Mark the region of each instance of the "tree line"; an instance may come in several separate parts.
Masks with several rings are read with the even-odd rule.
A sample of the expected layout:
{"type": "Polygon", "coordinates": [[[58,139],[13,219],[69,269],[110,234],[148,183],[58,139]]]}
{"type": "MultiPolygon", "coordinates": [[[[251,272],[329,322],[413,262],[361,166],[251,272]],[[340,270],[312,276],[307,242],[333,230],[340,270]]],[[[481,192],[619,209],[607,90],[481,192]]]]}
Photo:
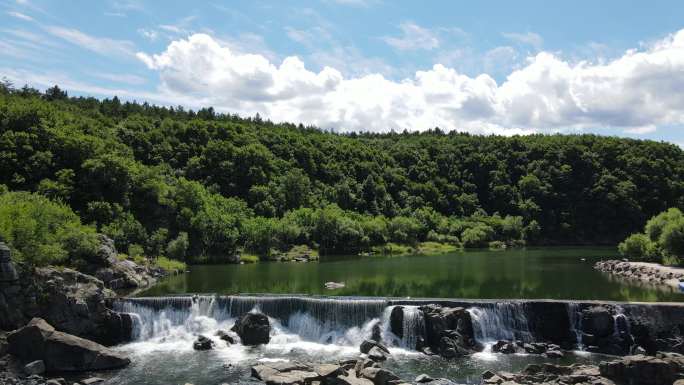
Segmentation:
{"type": "MultiPolygon", "coordinates": [[[[0,84],[0,183],[7,192],[24,191],[43,196],[73,211],[82,224],[113,238],[120,251],[194,261],[223,261],[245,250],[263,256],[298,245],[308,245],[324,254],[365,252],[385,243],[411,244],[432,241],[468,247],[562,244],[615,244],[643,226],[646,219],[670,207],[684,208],[684,152],[670,143],[591,135],[480,136],[443,131],[335,134],[317,128],[220,113],[208,107],[197,111],[110,99],[71,97],[57,86],[42,92],[29,87],[17,88],[6,82],[0,84]]],[[[12,239],[11,229],[0,236],[12,239]]]]}

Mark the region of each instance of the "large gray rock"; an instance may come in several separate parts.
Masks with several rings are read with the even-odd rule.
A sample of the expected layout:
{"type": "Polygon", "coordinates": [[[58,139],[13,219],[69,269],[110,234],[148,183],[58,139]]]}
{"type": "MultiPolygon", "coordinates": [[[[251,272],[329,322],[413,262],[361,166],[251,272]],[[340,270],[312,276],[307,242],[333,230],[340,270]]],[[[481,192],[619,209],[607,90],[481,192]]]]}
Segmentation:
{"type": "Polygon", "coordinates": [[[117,297],[115,293],[105,287],[103,282],[94,277],[66,268],[32,268],[26,265],[18,265],[19,281],[10,285],[0,285],[0,329],[13,330],[21,327],[35,317],[43,318],[58,330],[102,343],[107,345],[111,345],[130,340],[132,328],[132,320],[130,315],[114,312],[107,305],[107,301],[117,297]]]}
{"type": "Polygon", "coordinates": [[[404,334],[403,326],[404,322],[404,310],[403,306],[395,306],[392,310],[390,314],[390,329],[397,337],[402,338],[404,334]]]}
{"type": "Polygon", "coordinates": [[[370,367],[362,370],[360,374],[361,377],[371,380],[375,385],[385,385],[392,384],[396,381],[400,381],[399,377],[392,372],[383,368],[378,368],[370,367]]]}
{"type": "Polygon", "coordinates": [[[630,384],[653,385],[670,385],[684,373],[684,357],[678,355],[674,356],[666,356],[656,357],[641,355],[634,356],[628,356],[617,360],[605,362],[601,362],[599,366],[600,374],[618,383],[630,384]]]}
{"type": "Polygon", "coordinates": [[[426,342],[431,351],[436,352],[446,358],[452,358],[473,353],[482,349],[482,346],[475,340],[473,327],[470,313],[461,307],[449,308],[432,304],[420,307],[425,317],[426,342]]]}
{"type": "Polygon", "coordinates": [[[113,240],[104,235],[99,235],[100,242],[100,246],[98,250],[98,260],[93,263],[88,269],[94,276],[103,281],[106,287],[114,290],[138,288],[142,288],[150,286],[156,282],[159,277],[165,275],[164,271],[146,266],[141,266],[130,260],[120,260],[116,249],[113,240]]]}
{"type": "Polygon", "coordinates": [[[123,367],[129,364],[130,360],[121,353],[114,351],[94,342],[65,333],[57,331],[43,319],[35,318],[22,328],[15,331],[8,336],[10,353],[25,361],[43,360],[47,371],[84,371],[113,369],[123,367]]]}
{"type": "Polygon", "coordinates": [[[231,330],[237,333],[240,338],[243,345],[254,346],[254,345],[267,344],[270,340],[270,331],[271,329],[270,322],[267,316],[262,313],[255,312],[251,312],[245,314],[237,320],[231,330]]]}
{"type": "Polygon", "coordinates": [[[585,309],[582,313],[582,331],[595,337],[600,338],[611,336],[614,331],[615,322],[610,310],[602,306],[595,306],[585,309]]]}
{"type": "Polygon", "coordinates": [[[360,352],[366,354],[368,354],[372,348],[376,347],[388,354],[390,354],[389,350],[386,346],[379,342],[375,340],[365,340],[361,343],[360,348],[360,352]]]}
{"type": "Polygon", "coordinates": [[[11,251],[9,247],[4,243],[0,241],[0,284],[7,284],[11,283],[16,282],[19,278],[18,274],[11,260],[11,251]]]}

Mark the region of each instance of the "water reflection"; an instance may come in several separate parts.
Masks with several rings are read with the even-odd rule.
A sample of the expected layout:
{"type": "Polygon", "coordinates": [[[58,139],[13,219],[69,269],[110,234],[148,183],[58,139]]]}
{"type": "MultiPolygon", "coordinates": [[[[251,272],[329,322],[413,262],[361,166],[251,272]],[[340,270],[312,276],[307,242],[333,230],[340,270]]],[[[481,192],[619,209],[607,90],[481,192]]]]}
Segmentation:
{"type": "Polygon", "coordinates": [[[586,300],[591,299],[630,301],[683,301],[684,295],[675,291],[642,285],[638,283],[618,280],[594,270],[592,266],[595,261],[616,254],[612,248],[546,248],[538,249],[499,251],[472,251],[432,256],[378,257],[339,257],[325,258],[319,263],[265,263],[248,265],[194,266],[189,274],[168,278],[142,295],[180,294],[189,292],[230,294],[241,293],[293,293],[364,296],[471,298],[537,298],[586,300]],[[330,281],[346,283],[344,289],[326,290],[323,283],[330,281]]]}

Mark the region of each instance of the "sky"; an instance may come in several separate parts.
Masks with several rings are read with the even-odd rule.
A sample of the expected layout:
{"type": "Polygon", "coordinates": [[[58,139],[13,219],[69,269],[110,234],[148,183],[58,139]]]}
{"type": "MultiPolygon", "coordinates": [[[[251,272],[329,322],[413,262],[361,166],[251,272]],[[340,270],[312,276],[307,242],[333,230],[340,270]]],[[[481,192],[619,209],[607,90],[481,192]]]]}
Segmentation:
{"type": "Polygon", "coordinates": [[[42,89],[56,84],[73,95],[120,98],[196,109],[211,106],[218,111],[311,125],[334,131],[426,130],[436,127],[479,134],[592,133],[669,141],[684,146],[684,1],[476,1],[326,0],[304,1],[202,1],[196,2],[121,0],[85,1],[0,0],[0,74],[18,86],[26,84],[42,89]]]}

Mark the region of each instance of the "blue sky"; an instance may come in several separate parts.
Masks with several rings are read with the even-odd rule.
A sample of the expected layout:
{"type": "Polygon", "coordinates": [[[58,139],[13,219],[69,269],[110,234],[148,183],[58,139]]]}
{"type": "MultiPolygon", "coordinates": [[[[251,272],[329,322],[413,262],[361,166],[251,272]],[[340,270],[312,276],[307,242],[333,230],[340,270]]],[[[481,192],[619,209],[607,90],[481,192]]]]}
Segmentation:
{"type": "Polygon", "coordinates": [[[684,145],[684,37],[682,17],[684,1],[574,1],[565,3],[542,1],[481,1],[477,2],[357,0],[206,2],[197,5],[186,2],[121,0],[101,1],[72,1],[6,0],[0,4],[0,74],[19,85],[28,83],[41,89],[56,83],[74,94],[142,100],[169,105],[181,104],[191,108],[211,105],[222,111],[251,115],[258,113],[273,120],[313,123],[327,129],[385,131],[391,129],[424,130],[435,126],[477,133],[585,132],[665,140],[684,145]]]}

